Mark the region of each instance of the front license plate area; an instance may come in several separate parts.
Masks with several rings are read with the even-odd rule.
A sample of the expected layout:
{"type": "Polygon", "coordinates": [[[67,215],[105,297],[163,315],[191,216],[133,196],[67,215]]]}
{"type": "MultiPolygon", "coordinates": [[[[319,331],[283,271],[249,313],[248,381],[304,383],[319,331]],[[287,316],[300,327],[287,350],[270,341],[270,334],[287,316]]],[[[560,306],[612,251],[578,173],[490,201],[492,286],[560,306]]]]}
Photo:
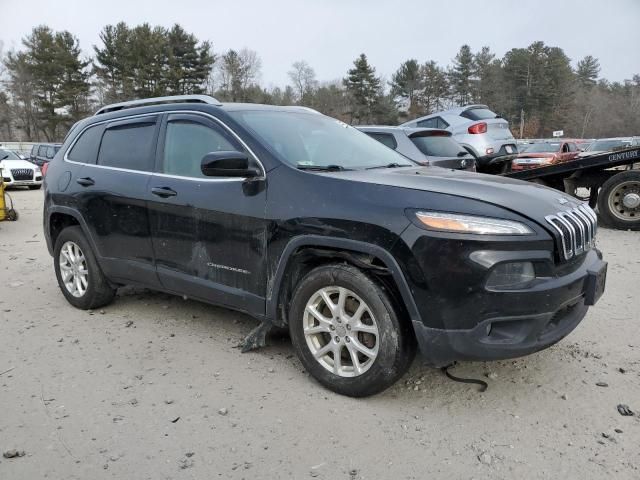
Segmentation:
{"type": "Polygon", "coordinates": [[[600,267],[594,270],[588,270],[588,273],[585,284],[585,305],[595,305],[604,292],[606,283],[607,265],[606,261],[601,263],[600,267]]]}

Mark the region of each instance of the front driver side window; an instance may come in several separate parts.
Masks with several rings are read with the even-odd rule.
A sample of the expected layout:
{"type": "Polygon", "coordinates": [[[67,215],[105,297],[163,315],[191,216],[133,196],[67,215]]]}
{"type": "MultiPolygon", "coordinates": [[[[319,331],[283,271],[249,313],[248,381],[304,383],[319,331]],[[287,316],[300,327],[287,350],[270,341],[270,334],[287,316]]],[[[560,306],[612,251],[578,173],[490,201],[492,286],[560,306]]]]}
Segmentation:
{"type": "Polygon", "coordinates": [[[168,174],[187,177],[206,178],[201,171],[201,160],[208,153],[218,151],[235,151],[240,150],[225,133],[215,128],[196,122],[185,120],[168,121],[166,133],[162,169],[163,173],[168,174]]]}

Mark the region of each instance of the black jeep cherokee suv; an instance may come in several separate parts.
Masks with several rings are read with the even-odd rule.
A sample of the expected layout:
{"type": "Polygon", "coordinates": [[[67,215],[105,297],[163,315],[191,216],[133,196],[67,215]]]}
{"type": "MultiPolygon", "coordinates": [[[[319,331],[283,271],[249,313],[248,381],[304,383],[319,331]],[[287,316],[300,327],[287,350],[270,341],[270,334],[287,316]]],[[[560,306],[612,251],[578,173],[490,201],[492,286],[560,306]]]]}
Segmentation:
{"type": "Polygon", "coordinates": [[[306,369],[326,387],[354,397],[372,394],[392,385],[407,369],[418,346],[426,361],[438,367],[460,359],[501,359],[533,353],[558,341],[574,329],[603,292],[607,266],[595,246],[596,216],[589,207],[555,190],[499,177],[419,166],[352,127],[306,108],[220,103],[208,96],[187,96],[136,101],[108,106],[73,127],[50,166],[46,180],[44,228],[60,289],[69,302],[80,309],[96,308],[113,300],[117,286],[135,284],[243,311],[260,320],[260,326],[246,338],[246,348],[260,346],[270,327],[288,327],[295,350],[306,369]]]}

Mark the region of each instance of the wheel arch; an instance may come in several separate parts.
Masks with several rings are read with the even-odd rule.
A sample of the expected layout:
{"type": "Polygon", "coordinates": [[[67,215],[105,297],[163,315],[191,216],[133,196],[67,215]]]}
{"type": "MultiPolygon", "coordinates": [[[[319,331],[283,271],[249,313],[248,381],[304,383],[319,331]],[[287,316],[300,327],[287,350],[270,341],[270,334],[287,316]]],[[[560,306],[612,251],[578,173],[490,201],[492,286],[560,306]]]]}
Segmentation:
{"type": "Polygon", "coordinates": [[[71,208],[62,206],[53,206],[48,209],[46,219],[45,230],[47,241],[47,248],[52,256],[56,240],[61,231],[68,226],[76,225],[80,227],[96,255],[96,258],[99,258],[97,250],[85,221],[77,211],[71,208]]]}
{"type": "Polygon", "coordinates": [[[376,245],[356,240],[309,235],[292,239],[282,252],[274,275],[268,286],[266,305],[266,316],[275,326],[284,327],[288,324],[286,307],[297,281],[314,267],[336,261],[343,261],[357,267],[374,273],[384,283],[388,280],[388,286],[394,289],[411,321],[419,320],[420,316],[401,268],[388,250],[376,245]]]}

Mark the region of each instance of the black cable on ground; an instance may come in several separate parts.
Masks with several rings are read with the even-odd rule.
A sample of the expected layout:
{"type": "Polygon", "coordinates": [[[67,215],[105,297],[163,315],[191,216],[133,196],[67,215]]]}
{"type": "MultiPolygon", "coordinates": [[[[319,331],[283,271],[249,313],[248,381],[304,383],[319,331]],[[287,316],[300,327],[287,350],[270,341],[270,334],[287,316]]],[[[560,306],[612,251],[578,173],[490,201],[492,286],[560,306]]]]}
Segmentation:
{"type": "Polygon", "coordinates": [[[488,383],[482,380],[478,379],[468,379],[457,377],[450,373],[449,370],[451,367],[455,366],[455,362],[453,363],[441,368],[441,371],[450,379],[457,382],[464,383],[472,384],[476,384],[480,386],[479,392],[483,392],[487,390],[488,386],[488,383]]]}

